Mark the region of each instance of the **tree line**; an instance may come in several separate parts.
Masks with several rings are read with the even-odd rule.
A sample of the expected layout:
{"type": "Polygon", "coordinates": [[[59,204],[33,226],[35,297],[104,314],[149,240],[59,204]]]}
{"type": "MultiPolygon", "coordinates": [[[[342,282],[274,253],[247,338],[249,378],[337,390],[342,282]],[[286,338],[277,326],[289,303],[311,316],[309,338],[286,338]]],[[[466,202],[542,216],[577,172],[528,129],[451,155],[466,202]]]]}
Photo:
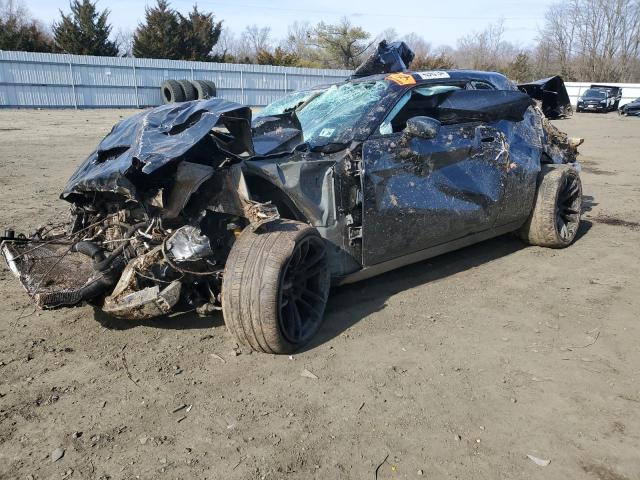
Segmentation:
{"type": "Polygon", "coordinates": [[[249,25],[240,33],[234,33],[210,12],[201,11],[195,4],[190,12],[184,14],[172,8],[168,0],[157,0],[156,5],[145,7],[145,17],[134,31],[119,29],[115,32],[108,20],[109,9],[99,11],[96,0],[72,0],[67,13],[60,11],[60,18],[49,26],[33,18],[19,0],[0,0],[0,50],[18,50],[106,56],[121,56],[310,67],[354,69],[372,51],[381,39],[405,41],[417,54],[411,68],[422,70],[456,68],[468,68],[501,71],[518,82],[560,74],[567,80],[588,80],[602,82],[640,82],[640,0],[565,0],[549,6],[534,45],[524,47],[505,40],[506,21],[501,20],[480,31],[473,31],[461,37],[454,46],[434,47],[421,36],[415,33],[400,35],[392,28],[374,36],[345,17],[334,24],[323,22],[313,25],[306,22],[297,22],[289,26],[287,35],[281,39],[274,38],[269,26],[249,25]]]}

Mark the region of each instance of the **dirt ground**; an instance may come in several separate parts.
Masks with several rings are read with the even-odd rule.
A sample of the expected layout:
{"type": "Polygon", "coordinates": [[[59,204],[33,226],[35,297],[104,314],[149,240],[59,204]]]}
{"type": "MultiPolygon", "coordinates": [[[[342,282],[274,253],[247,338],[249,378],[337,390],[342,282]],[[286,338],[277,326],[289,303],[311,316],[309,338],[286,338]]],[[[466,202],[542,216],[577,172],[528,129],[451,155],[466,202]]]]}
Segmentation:
{"type": "MultiPolygon", "coordinates": [[[[640,119],[614,115],[580,114],[556,124],[571,135],[585,137],[582,153],[585,198],[583,224],[575,245],[562,251],[527,247],[509,235],[332,292],[325,322],[316,341],[293,357],[233,352],[235,343],[225,329],[221,315],[203,319],[190,315],[140,323],[107,320],[88,307],[35,313],[22,287],[3,264],[0,271],[0,479],[311,479],[373,479],[393,479],[640,479],[640,119]],[[551,461],[539,467],[527,455],[551,461]],[[316,375],[317,379],[300,375],[304,368],[316,375]]],[[[57,196],[71,173],[116,121],[133,111],[1,111],[0,116],[0,225],[26,231],[67,210],[57,196]]]]}

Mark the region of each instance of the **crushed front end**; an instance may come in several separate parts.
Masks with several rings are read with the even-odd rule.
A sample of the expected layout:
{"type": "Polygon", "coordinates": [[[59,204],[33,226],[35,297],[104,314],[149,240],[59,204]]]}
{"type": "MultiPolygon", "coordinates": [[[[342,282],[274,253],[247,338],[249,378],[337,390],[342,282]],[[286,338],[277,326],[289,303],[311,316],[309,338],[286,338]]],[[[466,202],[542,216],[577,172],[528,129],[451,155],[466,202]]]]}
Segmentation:
{"type": "Polygon", "coordinates": [[[208,313],[219,308],[222,275],[226,259],[237,234],[248,225],[256,226],[279,215],[274,206],[251,201],[241,169],[243,162],[254,154],[251,136],[251,112],[248,107],[218,99],[204,101],[165,105],[139,114],[116,125],[72,176],[61,196],[71,204],[69,221],[44,226],[27,236],[8,231],[2,239],[2,253],[9,266],[38,306],[46,309],[92,303],[114,316],[136,319],[149,318],[181,309],[208,313]]]}

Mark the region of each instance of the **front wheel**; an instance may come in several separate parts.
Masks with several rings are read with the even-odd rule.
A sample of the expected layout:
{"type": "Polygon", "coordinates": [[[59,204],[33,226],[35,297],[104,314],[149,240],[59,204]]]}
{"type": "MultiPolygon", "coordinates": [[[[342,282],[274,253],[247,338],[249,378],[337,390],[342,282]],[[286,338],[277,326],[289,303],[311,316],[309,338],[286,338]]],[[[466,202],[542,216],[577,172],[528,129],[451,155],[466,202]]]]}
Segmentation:
{"type": "Polygon", "coordinates": [[[552,248],[562,248],[571,244],[575,238],[580,222],[582,195],[581,181],[578,172],[573,168],[567,165],[543,165],[538,177],[538,185],[533,208],[528,220],[518,232],[520,237],[528,244],[552,248]]]}
{"type": "Polygon", "coordinates": [[[323,317],[330,287],[330,281],[326,247],[324,241],[316,229],[304,223],[286,220],[279,220],[263,226],[264,231],[257,233],[247,227],[233,245],[225,266],[222,289],[223,314],[227,327],[240,343],[256,351],[268,353],[290,353],[309,341],[317,331],[323,317]]]}

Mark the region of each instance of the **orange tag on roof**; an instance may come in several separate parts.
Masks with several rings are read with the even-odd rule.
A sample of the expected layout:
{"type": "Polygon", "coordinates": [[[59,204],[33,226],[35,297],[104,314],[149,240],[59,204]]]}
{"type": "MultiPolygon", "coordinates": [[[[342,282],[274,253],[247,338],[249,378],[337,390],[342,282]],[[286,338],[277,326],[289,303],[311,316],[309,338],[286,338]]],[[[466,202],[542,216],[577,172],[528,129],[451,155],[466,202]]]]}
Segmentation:
{"type": "Polygon", "coordinates": [[[395,73],[385,77],[385,79],[393,82],[399,85],[412,85],[416,84],[416,81],[411,74],[399,73],[395,73]]]}

